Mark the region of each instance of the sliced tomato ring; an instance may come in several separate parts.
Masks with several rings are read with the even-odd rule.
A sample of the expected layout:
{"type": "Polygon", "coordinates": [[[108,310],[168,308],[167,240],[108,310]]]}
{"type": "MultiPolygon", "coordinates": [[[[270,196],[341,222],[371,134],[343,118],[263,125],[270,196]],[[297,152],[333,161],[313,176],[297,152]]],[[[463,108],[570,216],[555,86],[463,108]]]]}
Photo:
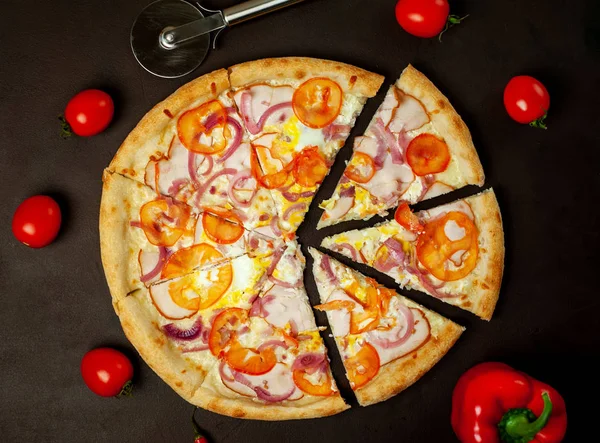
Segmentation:
{"type": "Polygon", "coordinates": [[[227,145],[227,139],[232,136],[227,124],[227,112],[223,105],[217,100],[213,100],[193,109],[187,111],[177,120],[177,128],[178,136],[182,144],[190,151],[203,154],[214,154],[222,151],[227,145]],[[213,131],[222,130],[222,136],[217,137],[213,137],[213,131]],[[211,144],[201,142],[203,134],[211,144]]]}
{"type": "Polygon", "coordinates": [[[264,150],[268,151],[268,148],[261,146],[253,146],[254,149],[251,150],[251,170],[254,177],[262,186],[268,189],[277,189],[282,187],[289,183],[291,178],[290,172],[292,168],[293,164],[291,163],[279,170],[270,167],[266,174],[263,171],[263,166],[270,165],[266,160],[263,163],[259,162],[259,157],[265,157],[264,150]]]}
{"type": "Polygon", "coordinates": [[[200,295],[197,288],[195,286],[195,279],[191,274],[184,277],[170,282],[168,288],[169,294],[174,303],[183,308],[193,311],[198,311],[200,304],[200,295]]]}
{"type": "Polygon", "coordinates": [[[199,308],[200,310],[208,308],[217,302],[228,290],[233,280],[233,268],[230,262],[228,262],[210,270],[211,273],[217,273],[214,277],[214,282],[211,277],[211,283],[209,287],[204,289],[201,295],[199,308]]]}
{"type": "Polygon", "coordinates": [[[321,183],[326,176],[329,170],[326,160],[315,145],[304,149],[295,157],[293,170],[292,171],[296,182],[302,186],[307,187],[313,187],[321,183]]]}
{"type": "Polygon", "coordinates": [[[316,309],[322,311],[345,310],[350,311],[356,307],[356,303],[348,300],[333,300],[333,301],[317,305],[313,307],[316,309]]]}
{"type": "Polygon", "coordinates": [[[303,83],[294,93],[292,100],[292,104],[294,112],[298,119],[305,125],[312,128],[322,128],[327,126],[335,120],[341,111],[343,96],[342,88],[335,82],[326,78],[313,78],[303,83]]]}
{"type": "Polygon", "coordinates": [[[354,152],[354,153],[349,163],[344,172],[344,175],[348,178],[358,183],[366,183],[370,181],[375,174],[376,170],[374,160],[368,154],[361,152],[354,152]]]}
{"type": "Polygon", "coordinates": [[[229,366],[233,369],[240,372],[251,375],[259,375],[267,373],[274,367],[277,362],[276,355],[272,348],[268,347],[260,351],[254,349],[244,348],[237,340],[233,340],[230,347],[225,354],[225,359],[229,366]]]}
{"type": "Polygon", "coordinates": [[[164,198],[159,198],[143,205],[140,211],[140,219],[142,228],[149,242],[158,246],[173,246],[187,230],[191,214],[190,210],[186,205],[164,198]]]}
{"type": "Polygon", "coordinates": [[[424,228],[418,218],[411,210],[407,202],[402,202],[398,207],[395,213],[394,217],[397,222],[406,229],[410,231],[415,233],[419,233],[423,232],[424,228]]]}
{"type": "Polygon", "coordinates": [[[161,279],[167,279],[174,278],[191,272],[203,264],[212,262],[216,262],[223,259],[223,254],[212,246],[206,243],[201,243],[196,245],[176,251],[167,261],[161,273],[161,279]]]}
{"type": "Polygon", "coordinates": [[[323,381],[319,384],[314,384],[304,377],[306,373],[304,370],[293,370],[293,378],[294,382],[299,389],[306,393],[310,395],[319,396],[329,396],[336,392],[332,389],[331,382],[331,377],[328,371],[323,372],[323,381]]]}
{"type": "Polygon", "coordinates": [[[202,218],[202,223],[204,231],[211,240],[219,244],[230,244],[234,243],[242,237],[245,231],[242,225],[220,217],[209,212],[204,212],[202,218]]]}
{"type": "Polygon", "coordinates": [[[218,356],[231,343],[235,340],[235,332],[247,322],[248,318],[248,312],[240,308],[230,308],[223,311],[216,316],[213,323],[209,337],[209,347],[213,355],[218,356]]]}
{"type": "Polygon", "coordinates": [[[443,172],[448,167],[450,160],[450,155],[448,147],[445,141],[431,134],[424,133],[419,135],[412,140],[407,148],[406,153],[407,161],[416,175],[421,176],[443,172]]]}
{"type": "Polygon", "coordinates": [[[348,378],[353,389],[361,388],[377,375],[380,367],[380,360],[376,349],[368,343],[365,343],[356,354],[346,359],[344,363],[347,371],[348,378]]]}
{"type": "Polygon", "coordinates": [[[465,277],[476,267],[478,255],[478,229],[470,218],[462,212],[454,211],[448,213],[442,217],[426,224],[423,232],[417,240],[416,250],[419,261],[433,276],[443,281],[453,281],[465,277]],[[454,240],[447,237],[446,228],[446,223],[455,223],[464,233],[461,239],[454,240]],[[459,266],[456,266],[452,259],[455,254],[461,252],[463,258],[459,266]]]}

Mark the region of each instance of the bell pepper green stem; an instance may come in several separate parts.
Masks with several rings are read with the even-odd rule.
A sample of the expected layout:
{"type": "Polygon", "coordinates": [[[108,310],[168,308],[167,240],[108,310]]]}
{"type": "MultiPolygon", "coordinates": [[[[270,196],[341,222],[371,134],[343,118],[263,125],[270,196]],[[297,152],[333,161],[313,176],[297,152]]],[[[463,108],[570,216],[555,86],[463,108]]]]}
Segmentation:
{"type": "Polygon", "coordinates": [[[504,429],[505,435],[510,438],[504,440],[523,441],[529,441],[533,439],[537,433],[541,431],[547,424],[553,409],[552,403],[547,392],[544,392],[542,395],[544,406],[542,413],[535,420],[531,421],[531,416],[536,417],[529,409],[513,409],[507,412],[503,418],[500,424],[504,429]]]}

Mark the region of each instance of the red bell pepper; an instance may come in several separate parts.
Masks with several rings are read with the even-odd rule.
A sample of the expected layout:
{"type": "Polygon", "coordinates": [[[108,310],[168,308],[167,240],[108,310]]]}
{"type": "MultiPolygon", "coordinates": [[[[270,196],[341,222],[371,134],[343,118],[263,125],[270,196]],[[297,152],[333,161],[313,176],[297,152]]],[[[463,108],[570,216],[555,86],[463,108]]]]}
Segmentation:
{"type": "Polygon", "coordinates": [[[454,390],[451,421],[455,433],[463,443],[525,443],[529,442],[542,443],[561,443],[566,431],[567,421],[565,403],[560,394],[551,387],[520,372],[503,363],[488,362],[480,364],[470,369],[461,376],[454,390]]]}

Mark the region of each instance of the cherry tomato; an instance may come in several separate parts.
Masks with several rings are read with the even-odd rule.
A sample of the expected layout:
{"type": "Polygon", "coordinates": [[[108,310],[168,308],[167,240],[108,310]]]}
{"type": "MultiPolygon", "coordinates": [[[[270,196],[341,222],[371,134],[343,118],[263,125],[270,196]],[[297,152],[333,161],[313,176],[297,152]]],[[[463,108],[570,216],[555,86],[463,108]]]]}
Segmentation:
{"type": "Polygon", "coordinates": [[[544,85],[536,79],[530,76],[514,76],[508,83],[504,91],[504,105],[510,117],[521,124],[529,123],[533,126],[545,128],[543,120],[550,106],[550,97],[548,92],[544,85]]]}
{"type": "Polygon", "coordinates": [[[399,0],[396,6],[395,12],[397,21],[404,30],[413,35],[418,37],[429,38],[434,37],[442,32],[447,24],[450,8],[447,0],[399,0]]]}
{"type": "Polygon", "coordinates": [[[34,248],[40,248],[49,245],[56,237],[59,231],[61,223],[61,212],[57,202],[50,197],[42,195],[38,195],[29,198],[22,202],[14,213],[12,224],[12,230],[14,235],[19,241],[28,246],[34,248]]]}
{"type": "Polygon", "coordinates": [[[81,373],[85,383],[94,393],[100,396],[107,397],[122,395],[129,395],[131,388],[131,380],[133,376],[133,367],[130,361],[123,353],[111,348],[97,348],[86,353],[83,358],[81,364],[81,373]]]}
{"type": "Polygon", "coordinates": [[[95,89],[89,89],[80,92],[73,97],[68,103],[65,110],[65,118],[70,128],[76,135],[83,136],[92,136],[98,134],[106,129],[112,120],[114,112],[114,104],[112,98],[105,92],[95,89]]]}

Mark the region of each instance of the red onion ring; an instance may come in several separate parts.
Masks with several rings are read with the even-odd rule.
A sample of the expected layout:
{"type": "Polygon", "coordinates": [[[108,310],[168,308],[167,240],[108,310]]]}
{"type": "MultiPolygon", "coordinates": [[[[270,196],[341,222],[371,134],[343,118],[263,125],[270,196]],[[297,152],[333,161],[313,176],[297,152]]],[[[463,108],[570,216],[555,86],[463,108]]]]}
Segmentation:
{"type": "Polygon", "coordinates": [[[228,159],[239,147],[242,141],[243,131],[241,126],[238,121],[228,115],[227,119],[227,123],[232,126],[235,130],[235,135],[232,141],[229,149],[218,159],[217,158],[217,163],[221,163],[228,159]]]}
{"type": "MultiPolygon", "coordinates": [[[[407,306],[402,303],[400,303],[398,307],[399,310],[405,319],[406,323],[406,327],[404,331],[403,335],[393,340],[386,338],[377,337],[374,333],[374,331],[369,331],[369,340],[385,349],[397,347],[403,344],[409,339],[412,334],[415,325],[414,320],[414,316],[411,310],[407,306]]],[[[400,334],[401,329],[398,333],[400,334]]]]}
{"type": "Polygon", "coordinates": [[[340,192],[340,197],[347,197],[354,198],[356,193],[356,190],[354,186],[352,185],[344,189],[340,192]]]}
{"type": "MultiPolygon", "coordinates": [[[[224,361],[221,361],[219,367],[219,373],[222,379],[226,380],[230,382],[234,382],[235,380],[233,376],[231,377],[225,374],[224,370],[223,370],[226,364],[224,361]]],[[[233,375],[233,371],[232,369],[232,373],[233,375]]]]}
{"type": "Polygon", "coordinates": [[[306,204],[304,203],[297,203],[293,205],[292,205],[288,208],[286,210],[283,215],[283,219],[287,221],[289,218],[291,213],[296,212],[304,211],[306,208],[306,204]]]}
{"type": "Polygon", "coordinates": [[[244,121],[246,128],[251,134],[255,135],[259,133],[260,129],[257,125],[252,114],[252,110],[251,103],[252,97],[250,92],[246,91],[241,94],[241,109],[242,117],[244,121]]]}
{"type": "Polygon", "coordinates": [[[335,285],[339,283],[337,276],[333,273],[333,269],[332,271],[330,260],[328,255],[322,255],[321,259],[321,263],[320,265],[327,275],[331,283],[335,285]]]}
{"type": "Polygon", "coordinates": [[[182,349],[182,353],[187,353],[204,351],[209,349],[209,345],[207,344],[201,344],[203,345],[199,345],[191,347],[185,347],[182,349]]]}
{"type": "Polygon", "coordinates": [[[252,201],[258,190],[258,182],[252,191],[251,195],[247,201],[240,200],[235,194],[236,186],[238,182],[251,178],[254,179],[251,171],[248,169],[237,172],[231,179],[228,186],[227,192],[229,197],[234,203],[243,208],[247,208],[251,206],[252,201]]]}
{"type": "Polygon", "coordinates": [[[291,101],[289,102],[285,102],[274,105],[268,108],[263,114],[260,118],[257,124],[259,131],[263,128],[266,121],[272,114],[282,109],[289,108],[287,107],[292,108],[292,103],[291,101]]]}
{"type": "Polygon", "coordinates": [[[292,366],[292,370],[304,370],[314,368],[318,368],[325,360],[324,354],[314,353],[305,353],[297,356],[292,366]]]}
{"type": "Polygon", "coordinates": [[[268,280],[275,284],[284,288],[293,288],[298,286],[300,281],[297,281],[293,283],[289,283],[276,278],[271,275],[269,277],[268,275],[268,280]]]}
{"type": "Polygon", "coordinates": [[[282,235],[282,232],[279,226],[279,216],[275,215],[277,216],[272,217],[270,224],[270,226],[274,234],[279,237],[282,235]]]}
{"type": "Polygon", "coordinates": [[[291,390],[283,394],[277,396],[273,395],[263,388],[259,386],[252,387],[257,395],[259,399],[272,403],[284,401],[292,395],[296,389],[296,385],[292,384],[291,390]]]}
{"type": "Polygon", "coordinates": [[[178,327],[172,323],[165,325],[162,328],[166,335],[171,338],[175,340],[182,341],[190,341],[195,339],[201,336],[203,329],[202,317],[199,316],[190,329],[182,329],[178,327]]]}
{"type": "Polygon", "coordinates": [[[284,245],[273,252],[273,256],[272,261],[268,268],[266,272],[267,275],[271,275],[276,267],[282,256],[284,252],[285,248],[284,245]]]}
{"type": "Polygon", "coordinates": [[[295,193],[286,191],[281,193],[283,197],[287,200],[291,202],[295,202],[299,200],[301,198],[306,198],[311,197],[315,195],[315,191],[307,191],[300,193],[295,193]]]}
{"type": "Polygon", "coordinates": [[[343,243],[339,244],[335,244],[333,248],[332,249],[337,252],[342,253],[343,250],[347,249],[350,253],[352,257],[353,260],[357,262],[361,262],[363,261],[359,259],[358,252],[353,246],[348,243],[343,243]]]}
{"type": "Polygon", "coordinates": [[[133,227],[139,228],[143,229],[143,227],[140,221],[130,221],[130,226],[133,227]]]}
{"type": "Polygon", "coordinates": [[[154,268],[145,274],[140,277],[140,281],[144,284],[156,276],[159,275],[163,268],[166,263],[168,256],[169,256],[167,248],[163,246],[159,246],[159,255],[158,260],[154,268]]]}
{"type": "Polygon", "coordinates": [[[285,349],[289,349],[289,345],[282,340],[278,340],[274,339],[275,340],[270,340],[265,342],[256,349],[260,352],[265,349],[267,348],[276,347],[281,347],[285,349]]]}
{"type": "Polygon", "coordinates": [[[330,140],[343,139],[348,136],[351,129],[350,125],[331,124],[323,130],[326,140],[330,140]]]}

